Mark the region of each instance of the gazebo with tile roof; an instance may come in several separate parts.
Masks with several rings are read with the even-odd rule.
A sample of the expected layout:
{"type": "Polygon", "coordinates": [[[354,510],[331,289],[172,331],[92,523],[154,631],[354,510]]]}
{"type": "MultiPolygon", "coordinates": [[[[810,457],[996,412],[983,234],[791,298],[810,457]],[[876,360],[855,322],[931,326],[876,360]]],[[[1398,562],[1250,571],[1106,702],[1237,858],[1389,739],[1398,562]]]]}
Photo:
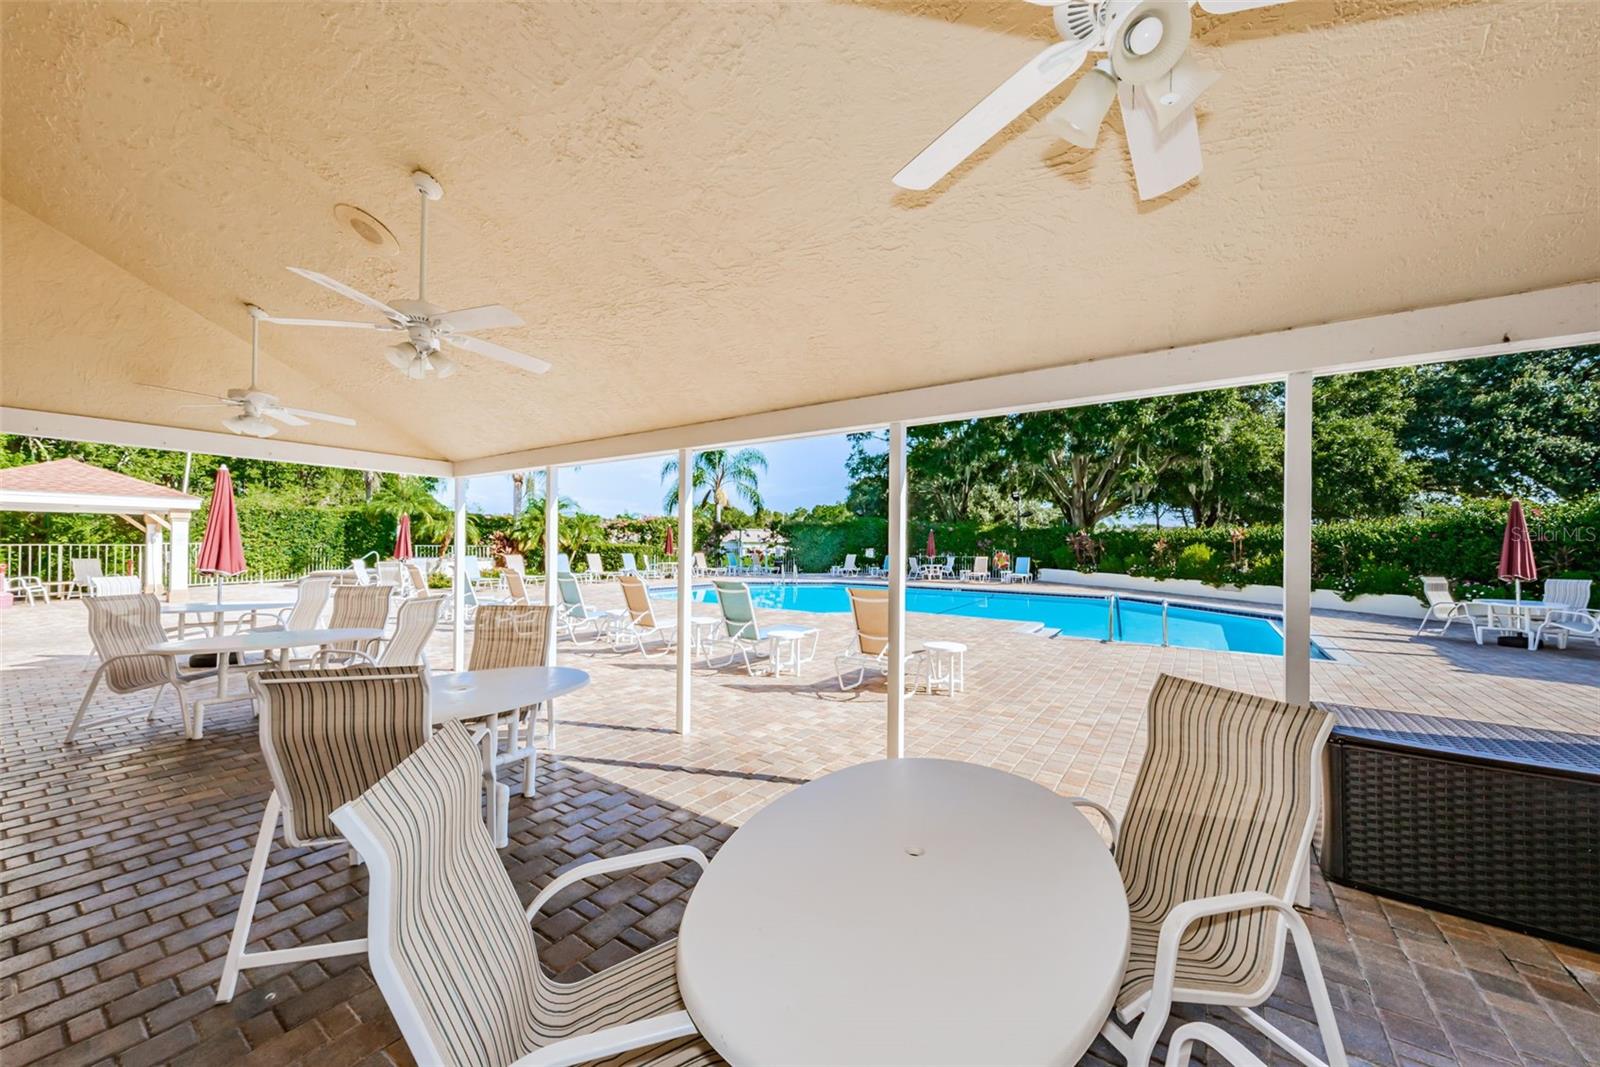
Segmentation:
{"type": "Polygon", "coordinates": [[[174,594],[187,590],[189,525],[192,514],[202,506],[201,499],[177,490],[68,458],[0,470],[0,510],[46,513],[116,514],[144,533],[143,587],[159,593],[162,587],[164,531],[171,530],[173,548],[169,589],[174,594]]]}

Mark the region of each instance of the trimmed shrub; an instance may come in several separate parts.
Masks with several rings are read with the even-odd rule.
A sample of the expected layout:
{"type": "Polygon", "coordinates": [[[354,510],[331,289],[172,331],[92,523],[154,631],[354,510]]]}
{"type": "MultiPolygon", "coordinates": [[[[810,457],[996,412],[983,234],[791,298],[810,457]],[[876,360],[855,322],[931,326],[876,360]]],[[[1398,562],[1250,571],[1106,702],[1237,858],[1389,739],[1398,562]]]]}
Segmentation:
{"type": "Polygon", "coordinates": [[[1209,580],[1214,577],[1214,570],[1212,561],[1213,553],[1211,548],[1204,544],[1192,544],[1185,547],[1179,552],[1175,566],[1175,576],[1182,579],[1209,580]]]}

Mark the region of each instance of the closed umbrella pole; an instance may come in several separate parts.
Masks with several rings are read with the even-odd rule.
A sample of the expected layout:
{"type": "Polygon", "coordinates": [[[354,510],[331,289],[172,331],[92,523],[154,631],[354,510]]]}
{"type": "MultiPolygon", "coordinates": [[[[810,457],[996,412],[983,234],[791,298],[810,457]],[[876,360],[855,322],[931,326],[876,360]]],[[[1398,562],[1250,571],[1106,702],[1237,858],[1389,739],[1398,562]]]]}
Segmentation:
{"type": "Polygon", "coordinates": [[[396,540],[394,548],[394,558],[405,561],[415,555],[413,547],[411,529],[411,521],[408,513],[402,513],[398,520],[396,540]]]}
{"type": "Polygon", "coordinates": [[[214,484],[206,526],[196,561],[196,573],[212,573],[215,578],[216,600],[221,603],[221,577],[244,573],[246,566],[231,476],[227,466],[218,467],[214,484]]]}
{"type": "Polygon", "coordinates": [[[1513,581],[1515,590],[1514,596],[1520,608],[1521,595],[1520,586],[1521,581],[1535,581],[1538,576],[1531,538],[1520,501],[1513,499],[1510,505],[1507,522],[1504,533],[1498,573],[1500,579],[1513,581]]]}

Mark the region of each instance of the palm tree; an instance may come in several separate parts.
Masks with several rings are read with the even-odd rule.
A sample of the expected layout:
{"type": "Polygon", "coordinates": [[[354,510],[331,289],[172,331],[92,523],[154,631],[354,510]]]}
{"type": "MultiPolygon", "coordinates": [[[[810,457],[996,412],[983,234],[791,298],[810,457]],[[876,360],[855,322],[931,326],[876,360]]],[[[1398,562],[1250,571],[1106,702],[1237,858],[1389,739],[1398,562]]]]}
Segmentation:
{"type": "MultiPolygon", "coordinates": [[[[705,491],[698,504],[714,503],[716,521],[721,523],[722,513],[734,494],[743,498],[754,512],[763,507],[759,489],[759,476],[767,470],[767,459],[759,450],[747,448],[734,452],[723,450],[710,450],[696,453],[690,482],[695,492],[705,491]]],[[[678,508],[678,462],[675,458],[666,460],[661,470],[661,480],[674,480],[664,498],[664,508],[670,513],[678,508]]]]}
{"type": "MultiPolygon", "coordinates": [[[[405,513],[413,516],[415,534],[420,543],[440,543],[442,552],[449,546],[454,534],[453,511],[435,497],[429,479],[412,476],[398,476],[393,478],[385,478],[381,487],[373,496],[368,506],[371,510],[392,515],[405,513]]],[[[474,518],[469,514],[466,521],[466,539],[469,544],[479,541],[479,532],[474,518]]]]}
{"type": "MultiPolygon", "coordinates": [[[[545,497],[539,496],[528,500],[512,526],[511,532],[521,546],[527,548],[541,544],[544,538],[545,522],[545,497]]],[[[576,501],[564,496],[558,499],[558,529],[572,518],[577,508],[576,501]]]]}
{"type": "Polygon", "coordinates": [[[570,556],[579,556],[605,540],[605,532],[603,524],[599,516],[585,513],[577,513],[559,524],[558,543],[561,549],[570,556]]]}

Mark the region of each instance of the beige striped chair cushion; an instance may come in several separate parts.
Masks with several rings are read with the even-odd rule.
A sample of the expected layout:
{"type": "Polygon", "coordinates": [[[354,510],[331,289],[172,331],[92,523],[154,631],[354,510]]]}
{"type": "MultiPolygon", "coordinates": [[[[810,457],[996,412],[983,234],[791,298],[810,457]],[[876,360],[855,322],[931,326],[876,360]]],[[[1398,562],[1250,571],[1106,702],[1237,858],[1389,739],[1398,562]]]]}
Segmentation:
{"type": "MultiPolygon", "coordinates": [[[[387,625],[390,598],[393,588],[389,585],[338,586],[334,591],[329,628],[380,629],[387,625]]],[[[347,651],[355,649],[361,642],[346,642],[332,643],[331,648],[347,651]]]]}
{"type": "MultiPolygon", "coordinates": [[[[1150,696],[1147,716],[1148,748],[1138,773],[1115,853],[1131,905],[1130,959],[1116,1004],[1125,1008],[1151,988],[1160,926],[1171,907],[1185,900],[1242,891],[1260,891],[1285,899],[1290,893],[1315,810],[1312,773],[1333,720],[1327,712],[1162,675],[1150,696]]],[[[1259,910],[1198,921],[1182,941],[1175,984],[1185,990],[1255,994],[1263,991],[1273,975],[1282,942],[1281,918],[1259,910]]]]}
{"type": "Polygon", "coordinates": [[[419,667],[359,667],[346,670],[306,670],[265,672],[252,682],[257,695],[261,745],[284,809],[285,835],[292,845],[342,837],[328,817],[332,811],[361,794],[427,740],[429,731],[425,675],[419,667]]]}
{"type": "MultiPolygon", "coordinates": [[[[555,1040],[683,1009],[675,978],[675,941],[667,942],[575,984],[556,983],[540,969],[533,933],[478,810],[483,777],[479,754],[461,723],[446,722],[431,740],[346,809],[374,836],[393,873],[393,885],[373,885],[393,907],[391,961],[451,1067],[500,1067],[555,1040]]],[[[719,1062],[698,1039],[677,1041],[606,1060],[615,1067],[660,1063],[682,1067],[719,1062]]]]}
{"type": "Polygon", "coordinates": [[[550,609],[545,606],[504,604],[479,606],[474,619],[474,632],[468,667],[473,670],[547,665],[547,641],[550,609]]]}
{"type": "MultiPolygon", "coordinates": [[[[155,595],[135,593],[131,595],[91,597],[83,600],[88,612],[89,632],[94,648],[103,662],[136,654],[167,639],[161,624],[160,602],[155,595]]],[[[115,660],[106,669],[105,680],[114,692],[127,693],[171,681],[171,664],[165,656],[150,655],[115,660]]]]}

